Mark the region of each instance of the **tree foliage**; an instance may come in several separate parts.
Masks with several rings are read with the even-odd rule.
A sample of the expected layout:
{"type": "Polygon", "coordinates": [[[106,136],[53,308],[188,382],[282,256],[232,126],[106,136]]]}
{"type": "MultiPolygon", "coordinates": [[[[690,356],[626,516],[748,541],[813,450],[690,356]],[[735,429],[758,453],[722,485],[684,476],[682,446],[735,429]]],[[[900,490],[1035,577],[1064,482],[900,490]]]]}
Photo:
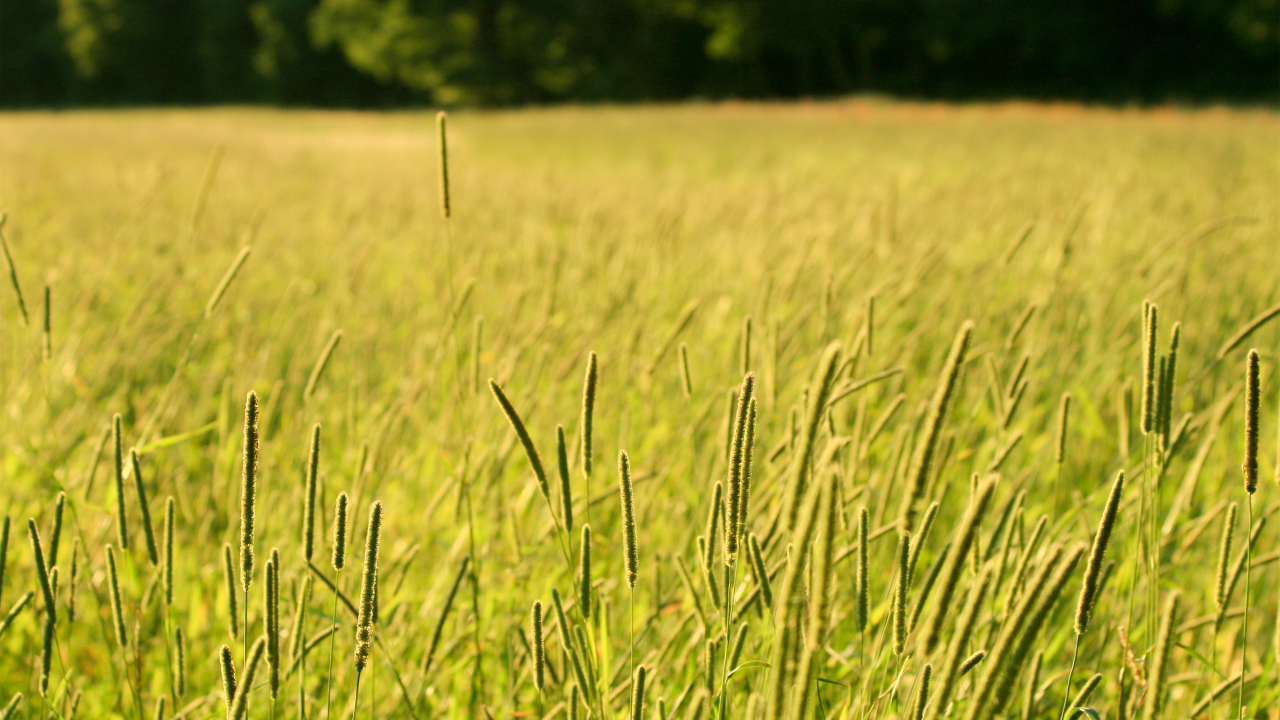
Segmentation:
{"type": "Polygon", "coordinates": [[[469,0],[21,0],[0,3],[0,101],[3,105],[270,101],[294,104],[361,106],[413,103],[479,104],[718,97],[788,97],[867,92],[950,99],[999,97],[1066,98],[1110,102],[1184,100],[1271,101],[1275,96],[1275,68],[1280,61],[1280,0],[1137,0],[1121,3],[1100,0],[469,0]]]}

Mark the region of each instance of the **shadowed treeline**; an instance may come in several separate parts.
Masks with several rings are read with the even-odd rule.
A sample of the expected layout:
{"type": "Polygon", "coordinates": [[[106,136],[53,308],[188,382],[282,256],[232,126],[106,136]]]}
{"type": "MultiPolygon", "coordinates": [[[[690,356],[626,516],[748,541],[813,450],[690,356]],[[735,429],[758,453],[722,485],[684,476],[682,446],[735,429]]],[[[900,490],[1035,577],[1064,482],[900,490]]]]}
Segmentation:
{"type": "Polygon", "coordinates": [[[948,99],[1008,97],[1063,98],[1108,102],[1215,101],[1274,102],[1280,46],[1276,0],[1137,0],[1125,3],[1077,0],[432,0],[19,0],[0,3],[0,106],[260,102],[328,106],[379,107],[428,103],[501,105],[545,102],[737,97],[793,97],[865,92],[948,99]]]}

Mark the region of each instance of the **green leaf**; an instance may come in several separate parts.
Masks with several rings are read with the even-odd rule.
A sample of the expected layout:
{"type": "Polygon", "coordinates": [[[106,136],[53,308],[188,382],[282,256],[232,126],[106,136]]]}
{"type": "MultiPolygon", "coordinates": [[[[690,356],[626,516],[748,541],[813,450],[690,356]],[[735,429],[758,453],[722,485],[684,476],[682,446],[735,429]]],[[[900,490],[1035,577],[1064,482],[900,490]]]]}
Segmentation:
{"type": "Polygon", "coordinates": [[[137,449],[139,455],[145,455],[156,450],[171,446],[213,431],[217,429],[218,423],[215,421],[192,431],[176,435],[166,437],[147,444],[137,449]]]}
{"type": "Polygon", "coordinates": [[[735,668],[729,673],[728,678],[731,678],[741,671],[756,668],[769,668],[770,664],[763,661],[747,661],[735,668]]]}
{"type": "Polygon", "coordinates": [[[1205,668],[1210,669],[1212,673],[1220,678],[1225,679],[1225,675],[1212,667],[1209,661],[1190,647],[1179,643],[1177,646],[1187,652],[1200,662],[1205,668]]]}

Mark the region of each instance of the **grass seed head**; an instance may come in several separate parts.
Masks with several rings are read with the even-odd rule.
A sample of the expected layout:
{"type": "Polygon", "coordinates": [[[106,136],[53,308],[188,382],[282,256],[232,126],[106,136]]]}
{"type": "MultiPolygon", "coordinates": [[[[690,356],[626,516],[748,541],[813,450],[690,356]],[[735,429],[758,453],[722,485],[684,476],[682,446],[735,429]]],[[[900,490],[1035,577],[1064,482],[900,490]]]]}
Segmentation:
{"type": "Polygon", "coordinates": [[[1242,466],[1246,492],[1251,495],[1255,493],[1257,488],[1258,466],[1260,389],[1260,359],[1257,349],[1253,349],[1248,353],[1246,372],[1246,393],[1245,400],[1246,412],[1244,460],[1242,466]]]}
{"type": "MultiPolygon", "coordinates": [[[[422,672],[424,676],[429,670],[444,630],[446,621],[452,606],[470,565],[470,556],[465,556],[462,560],[458,571],[447,595],[425,656],[422,665],[422,672]]],[[[553,588],[553,597],[555,592],[553,588]]]]}
{"type": "Polygon", "coordinates": [[[584,524],[581,531],[579,559],[579,581],[578,594],[579,608],[584,618],[589,618],[591,614],[591,548],[592,532],[589,524],[584,524]]]}
{"type": "Polygon", "coordinates": [[[0,622],[0,638],[4,635],[5,631],[9,628],[19,615],[34,599],[35,595],[35,591],[29,590],[17,600],[0,622]]]}
{"type": "Polygon", "coordinates": [[[534,684],[539,693],[543,692],[545,668],[545,648],[543,634],[542,604],[540,600],[535,600],[532,605],[530,622],[531,628],[534,671],[534,684]]]}
{"type": "Polygon", "coordinates": [[[987,654],[986,650],[978,650],[973,653],[962,661],[958,669],[958,674],[961,678],[966,675],[985,659],[987,654]]]}
{"type": "Polygon", "coordinates": [[[730,669],[738,667],[743,652],[745,648],[745,643],[749,625],[747,622],[742,622],[739,626],[734,636],[729,656],[729,665],[730,669]]]}
{"type": "Polygon", "coordinates": [[[245,666],[242,678],[237,688],[236,694],[228,713],[228,720],[245,720],[248,708],[248,697],[254,686],[258,668],[261,662],[265,646],[265,639],[259,637],[251,647],[245,666]]]}
{"type": "Polygon", "coordinates": [[[46,563],[41,544],[41,540],[35,520],[32,518],[28,520],[28,531],[40,589],[43,595],[47,623],[56,624],[57,618],[56,600],[53,587],[50,580],[49,568],[46,563]]]}
{"type": "Polygon", "coordinates": [[[909,564],[911,540],[910,533],[900,535],[897,559],[897,578],[892,612],[893,650],[895,655],[901,657],[905,651],[907,632],[907,602],[909,587],[909,564]]]}
{"type": "Polygon", "coordinates": [[[1238,503],[1232,502],[1228,507],[1223,523],[1220,539],[1215,578],[1215,606],[1219,615],[1226,611],[1228,563],[1230,558],[1238,511],[1238,503]]]}
{"type": "Polygon", "coordinates": [[[627,585],[630,589],[634,590],[638,575],[638,560],[633,486],[628,456],[625,451],[620,451],[618,461],[620,500],[623,525],[624,561],[627,585]]]}
{"type": "Polygon", "coordinates": [[[571,533],[573,529],[573,504],[569,465],[564,427],[557,424],[557,460],[561,503],[562,519],[567,533],[571,533]]]}
{"type": "Polygon", "coordinates": [[[223,695],[228,713],[229,713],[237,691],[236,674],[232,650],[228,645],[222,644],[219,653],[219,663],[223,684],[223,695]]]}
{"type": "Polygon", "coordinates": [[[59,492],[56,499],[55,506],[53,526],[50,533],[47,561],[50,568],[57,566],[58,553],[63,524],[63,519],[66,502],[66,492],[59,492]]]}
{"type": "Polygon", "coordinates": [[[873,351],[875,307],[876,297],[874,293],[867,296],[866,304],[864,325],[865,327],[865,343],[864,347],[867,356],[873,355],[873,351]]]}
{"type": "Polygon", "coordinates": [[[205,307],[204,317],[207,318],[211,316],[248,257],[251,251],[251,247],[245,246],[240,251],[229,268],[223,276],[208,300],[205,307]]]}
{"type": "Polygon", "coordinates": [[[321,447],[321,427],[320,423],[315,423],[312,428],[311,441],[309,450],[305,488],[303,514],[303,538],[304,558],[310,563],[314,553],[314,533],[316,496],[318,477],[319,456],[321,447]]]}
{"type": "Polygon", "coordinates": [[[903,499],[899,517],[899,527],[904,532],[909,531],[914,518],[915,506],[925,491],[941,431],[965,358],[974,326],[972,320],[966,320],[958,331],[945,362],[927,412],[923,433],[912,454],[907,477],[908,487],[903,499]]]}
{"type": "Polygon", "coordinates": [[[1173,412],[1173,401],[1177,378],[1177,364],[1181,332],[1181,322],[1175,322],[1172,327],[1169,353],[1166,358],[1164,381],[1164,386],[1161,392],[1162,403],[1161,412],[1163,423],[1160,429],[1162,435],[1168,442],[1170,435],[1173,412]]]}
{"type": "Polygon", "coordinates": [[[362,572],[362,578],[359,609],[356,633],[357,644],[355,658],[355,665],[357,672],[361,672],[367,663],[372,641],[372,627],[374,619],[374,597],[378,574],[378,558],[380,545],[382,516],[382,503],[376,500],[370,507],[362,572]]]}
{"type": "Polygon", "coordinates": [[[118,647],[123,650],[127,648],[128,639],[124,618],[123,606],[118,578],[118,574],[114,550],[111,545],[106,545],[109,593],[113,621],[118,647]]]}
{"type": "Polygon", "coordinates": [[[325,370],[334,352],[342,339],[343,331],[339,329],[334,331],[324,347],[313,368],[303,392],[304,403],[310,401],[323,376],[325,370]]]}
{"type": "Polygon", "coordinates": [[[116,504],[117,538],[119,546],[123,550],[129,549],[129,539],[124,484],[124,462],[121,414],[115,413],[112,419],[112,436],[114,463],[114,472],[116,504]]]}
{"type": "Polygon", "coordinates": [[[1055,447],[1055,460],[1059,465],[1065,461],[1070,409],[1072,398],[1071,393],[1067,392],[1062,395],[1059,408],[1057,437],[1055,447]]]}
{"type": "Polygon", "coordinates": [[[175,512],[175,499],[171,496],[166,499],[164,521],[164,534],[163,539],[164,555],[161,574],[163,595],[166,606],[173,606],[173,553],[175,512]]]}
{"type": "Polygon", "coordinates": [[[1124,471],[1119,471],[1115,480],[1095,534],[1078,601],[1074,626],[1077,635],[1083,635],[1088,627],[1097,597],[1100,576],[1104,562],[1105,555],[1116,520],[1124,486],[1125,476],[1124,471]]]}
{"type": "Polygon", "coordinates": [[[471,367],[469,380],[472,394],[478,393],[480,385],[481,369],[481,355],[483,344],[483,332],[484,320],[483,316],[477,316],[474,321],[470,354],[471,367]]]}
{"type": "Polygon", "coordinates": [[[580,422],[581,444],[581,460],[583,477],[589,479],[592,473],[593,445],[594,410],[598,378],[598,361],[596,353],[593,351],[589,353],[585,373],[582,397],[580,422]]]}
{"type": "Polygon", "coordinates": [[[1158,720],[1163,714],[1171,650],[1176,641],[1175,630],[1177,626],[1181,602],[1181,593],[1175,589],[1170,594],[1163,611],[1147,688],[1147,699],[1144,705],[1143,720],[1158,720]]]}
{"type": "Polygon", "coordinates": [[[912,702],[909,716],[910,720],[923,720],[924,714],[930,702],[931,682],[933,669],[932,664],[926,663],[917,682],[916,691],[912,702]]]}
{"type": "Polygon", "coordinates": [[[703,536],[704,540],[703,550],[701,554],[703,564],[707,566],[712,565],[715,545],[720,519],[723,514],[723,485],[718,480],[713,486],[710,505],[708,511],[705,532],[703,536]]]}
{"type": "Polygon", "coordinates": [[[515,432],[524,449],[539,489],[545,499],[550,503],[550,493],[548,481],[538,452],[521,418],[501,388],[495,380],[489,379],[489,386],[492,393],[515,432]]]}
{"type": "Polygon", "coordinates": [[[938,674],[937,686],[934,694],[937,699],[929,712],[929,720],[936,720],[944,716],[946,708],[956,684],[966,671],[964,667],[968,660],[961,657],[969,643],[976,626],[978,614],[982,608],[984,599],[993,579],[993,574],[989,568],[983,570],[975,579],[970,588],[966,603],[957,621],[938,674]]]}
{"type": "Polygon", "coordinates": [[[186,674],[185,651],[185,635],[181,626],[175,627],[174,640],[175,647],[174,666],[174,676],[175,692],[178,698],[186,694],[186,674]]]}
{"type": "Polygon", "coordinates": [[[130,456],[131,468],[135,483],[135,487],[138,497],[147,552],[150,563],[154,566],[159,565],[159,555],[153,525],[150,514],[146,490],[141,471],[139,458],[136,449],[130,449],[130,456]]]}
{"type": "Polygon", "coordinates": [[[758,407],[758,402],[756,398],[752,398],[748,408],[742,477],[742,488],[737,522],[739,536],[747,532],[750,508],[750,504],[754,466],[753,460],[758,407]]]}
{"type": "Polygon", "coordinates": [[[733,433],[730,452],[728,478],[728,503],[725,520],[725,563],[731,565],[736,561],[741,528],[740,524],[744,474],[746,470],[747,442],[749,419],[755,386],[755,377],[753,373],[747,372],[744,376],[738,395],[733,422],[733,433]]]}
{"type": "Polygon", "coordinates": [[[259,405],[256,393],[251,390],[247,395],[244,415],[241,502],[240,551],[241,575],[241,587],[244,592],[248,592],[252,584],[254,573],[254,546],[257,481],[257,476],[259,461],[259,405]]]}
{"type": "Polygon", "coordinates": [[[1141,428],[1143,433],[1152,433],[1155,428],[1155,406],[1157,386],[1157,352],[1158,308],[1153,302],[1145,305],[1143,381],[1142,408],[1142,421],[1141,428]]]}
{"type": "Polygon", "coordinates": [[[996,477],[989,477],[980,481],[967,509],[957,528],[954,541],[945,559],[940,576],[941,583],[933,601],[933,608],[924,625],[920,636],[923,652],[932,653],[939,641],[945,619],[952,606],[952,600],[965,563],[980,531],[981,522],[986,513],[995,489],[996,477]]]}
{"type": "Polygon", "coordinates": [[[7,554],[11,523],[10,517],[7,515],[0,519],[0,596],[2,596],[5,576],[5,570],[7,563],[7,554]]]}
{"type": "Polygon", "coordinates": [[[1024,699],[1022,715],[1022,720],[1030,720],[1035,716],[1036,692],[1039,682],[1040,672],[1045,651],[1041,650],[1036,652],[1031,664],[1031,668],[1028,674],[1028,679],[1024,699]]]}
{"type": "Polygon", "coordinates": [[[41,695],[47,695],[52,669],[52,662],[54,650],[56,625],[52,620],[46,620],[43,625],[43,637],[38,687],[41,695]]]}
{"type": "Polygon", "coordinates": [[[766,607],[773,609],[773,600],[771,584],[758,540],[755,535],[751,534],[748,540],[752,570],[760,590],[761,597],[766,607]]]}
{"type": "Polygon", "coordinates": [[[265,565],[264,602],[264,634],[266,638],[266,654],[269,672],[268,676],[272,699],[276,699],[279,693],[281,661],[280,653],[279,598],[279,553],[274,547],[265,565]]]}
{"type": "Polygon", "coordinates": [[[439,111],[436,116],[438,143],[439,199],[441,216],[447,220],[451,215],[451,206],[449,184],[447,131],[447,114],[443,111],[439,111]]]}
{"type": "Polygon", "coordinates": [[[645,690],[646,675],[647,671],[644,665],[640,665],[636,670],[636,674],[633,684],[633,691],[631,705],[631,720],[643,720],[644,714],[645,690]]]}
{"type": "Polygon", "coordinates": [[[223,548],[224,572],[228,601],[228,621],[230,634],[233,639],[238,638],[238,627],[239,619],[236,582],[235,577],[235,568],[232,550],[230,544],[226,543],[223,548]]]}
{"type": "Polygon", "coordinates": [[[1030,564],[1048,523],[1048,515],[1046,514],[1040,517],[1027,541],[1023,545],[1019,560],[1009,586],[1006,606],[1010,609],[1018,598],[1021,590],[1022,581],[1030,564]]]}
{"type": "Polygon", "coordinates": [[[348,494],[344,491],[339,493],[335,501],[335,510],[332,543],[331,564],[335,571],[340,571],[345,567],[348,521],[348,494]]]}
{"type": "Polygon", "coordinates": [[[869,555],[868,551],[869,537],[869,510],[864,506],[860,509],[857,526],[857,562],[855,574],[855,607],[854,614],[856,631],[860,634],[865,631],[868,623],[869,601],[869,555]]]}
{"type": "Polygon", "coordinates": [[[297,602],[290,646],[288,656],[296,662],[305,647],[304,628],[307,610],[311,598],[313,582],[312,577],[308,574],[303,579],[300,591],[297,596],[297,602]]]}
{"type": "Polygon", "coordinates": [[[936,501],[931,503],[925,512],[915,532],[912,536],[914,539],[911,545],[908,567],[908,583],[914,577],[921,548],[928,539],[940,508],[940,503],[936,501]]]}
{"type": "Polygon", "coordinates": [[[827,405],[841,365],[842,347],[839,342],[832,342],[826,347],[821,358],[815,384],[816,392],[811,393],[805,406],[806,417],[799,440],[798,452],[793,452],[791,464],[788,470],[788,480],[784,490],[781,519],[784,529],[793,530],[797,525],[801,502],[808,489],[816,443],[822,419],[826,416],[827,405]]]}
{"type": "Polygon", "coordinates": [[[678,354],[680,375],[682,391],[687,401],[691,399],[693,389],[691,375],[689,367],[688,350],[686,343],[681,342],[678,349],[678,354]]]}
{"type": "MultiPolygon", "coordinates": [[[[74,537],[73,542],[72,557],[68,582],[67,615],[69,624],[75,621],[76,614],[76,601],[78,582],[81,571],[80,559],[82,551],[81,537],[74,537]]],[[[1,552],[0,554],[0,565],[4,564],[1,552]]]]}
{"type": "Polygon", "coordinates": [[[1092,695],[1100,685],[1104,675],[1096,672],[1081,688],[1068,707],[1072,709],[1084,708],[1092,695]]]}

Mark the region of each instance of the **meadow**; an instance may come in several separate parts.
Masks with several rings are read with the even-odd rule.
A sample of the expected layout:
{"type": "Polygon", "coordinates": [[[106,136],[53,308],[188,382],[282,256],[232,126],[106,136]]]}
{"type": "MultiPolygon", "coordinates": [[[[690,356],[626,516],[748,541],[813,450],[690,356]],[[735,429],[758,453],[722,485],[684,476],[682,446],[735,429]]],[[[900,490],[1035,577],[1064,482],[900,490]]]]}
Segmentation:
{"type": "Polygon", "coordinates": [[[435,112],[357,113],[245,109],[92,111],[0,114],[0,207],[9,279],[0,283],[0,413],[0,718],[746,718],[1240,718],[1280,719],[1280,376],[1280,120],[1267,110],[1123,110],[1013,104],[955,106],[856,101],[460,111],[448,116],[448,217],[442,212],[440,135],[435,112]],[[341,553],[332,550],[338,503],[346,509],[341,553]]]}

